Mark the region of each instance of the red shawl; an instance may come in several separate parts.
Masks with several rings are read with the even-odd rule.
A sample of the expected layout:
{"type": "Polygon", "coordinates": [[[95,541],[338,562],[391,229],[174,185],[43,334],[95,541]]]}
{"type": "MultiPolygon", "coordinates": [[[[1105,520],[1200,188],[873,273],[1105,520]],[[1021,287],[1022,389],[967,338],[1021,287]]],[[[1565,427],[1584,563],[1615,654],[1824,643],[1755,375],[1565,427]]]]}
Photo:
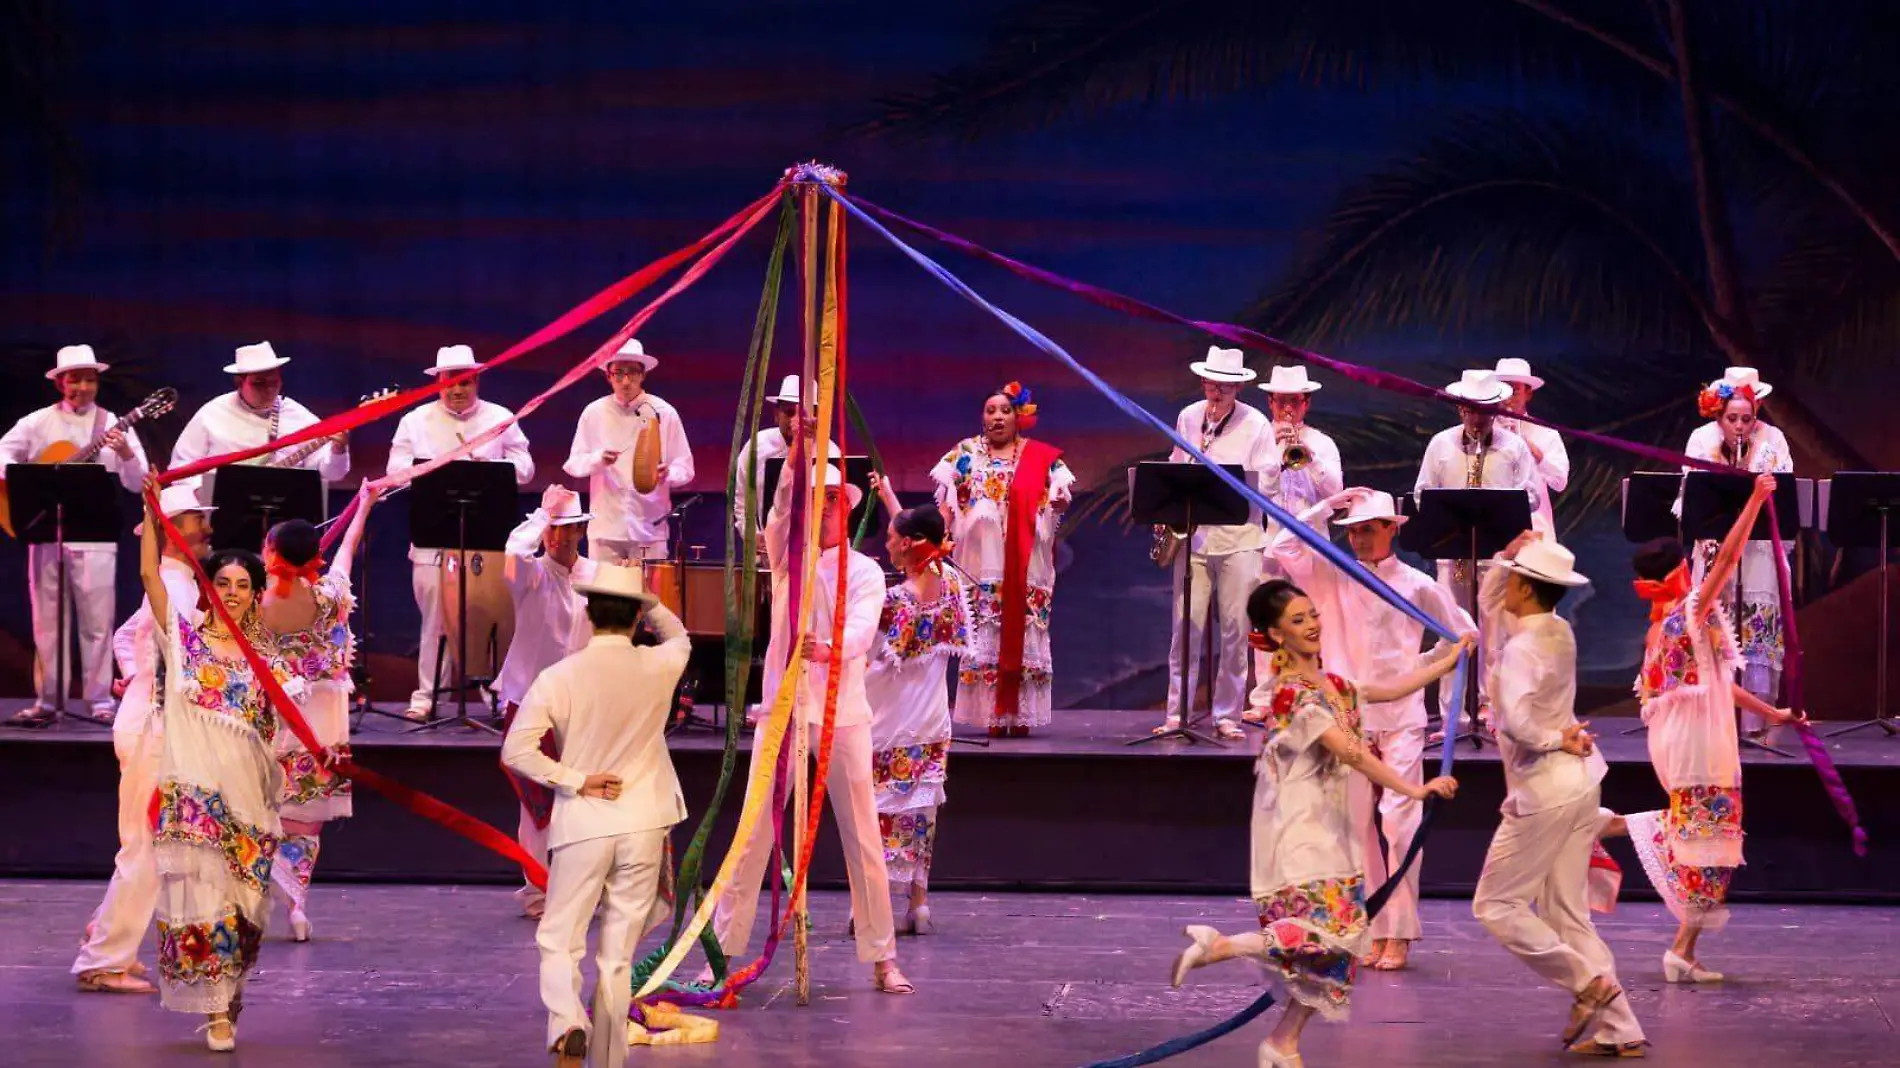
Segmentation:
{"type": "Polygon", "coordinates": [[[995,713],[997,721],[1015,717],[1024,673],[1023,659],[1027,625],[1028,601],[1027,571],[1035,537],[1039,507],[1048,488],[1052,467],[1062,454],[1059,449],[1038,440],[1023,441],[1006,503],[1006,522],[1004,571],[1000,593],[1001,639],[998,654],[998,679],[995,697],[995,713]]]}

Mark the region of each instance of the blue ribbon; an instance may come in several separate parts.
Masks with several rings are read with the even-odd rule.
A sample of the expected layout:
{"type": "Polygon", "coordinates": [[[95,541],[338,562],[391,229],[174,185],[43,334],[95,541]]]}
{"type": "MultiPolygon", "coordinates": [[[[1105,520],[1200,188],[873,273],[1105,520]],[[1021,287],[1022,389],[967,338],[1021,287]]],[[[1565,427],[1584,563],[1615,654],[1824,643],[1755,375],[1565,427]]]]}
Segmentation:
{"type": "MultiPolygon", "coordinates": [[[[907,244],[828,183],[819,185],[820,190],[957,294],[993,316],[1031,344],[1069,368],[1125,413],[1159,431],[1181,450],[1209,468],[1216,477],[1335,566],[1397,610],[1444,639],[1455,642],[1459,636],[1397,593],[1355,558],[1272,501],[1254,487],[1226,470],[1165,422],[1110,385],[1046,335],[985,299],[949,270],[907,244]]],[[[1138,1068],[1203,1045],[1234,1031],[1265,1012],[1276,1002],[1270,991],[1233,1016],[1205,1030],[1178,1037],[1126,1057],[1093,1063],[1087,1068],[1138,1068]]],[[[1368,916],[1376,916],[1418,857],[1435,813],[1435,799],[1427,800],[1419,829],[1399,868],[1367,901],[1368,916]]],[[[1445,715],[1445,737],[1440,759],[1440,775],[1449,775],[1453,767],[1457,714],[1445,715]]],[[[1461,655],[1446,709],[1460,709],[1470,658],[1461,655]]]]}

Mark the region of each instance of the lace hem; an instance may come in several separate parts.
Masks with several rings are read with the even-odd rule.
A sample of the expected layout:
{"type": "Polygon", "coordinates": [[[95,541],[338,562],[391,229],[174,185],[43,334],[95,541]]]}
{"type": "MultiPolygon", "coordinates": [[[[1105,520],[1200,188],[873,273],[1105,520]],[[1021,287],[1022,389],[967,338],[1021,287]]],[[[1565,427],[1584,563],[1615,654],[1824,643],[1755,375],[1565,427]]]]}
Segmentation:
{"type": "Polygon", "coordinates": [[[1675,863],[1665,828],[1666,814],[1662,812],[1645,812],[1626,816],[1629,836],[1647,878],[1672,915],[1681,923],[1710,931],[1720,930],[1730,919],[1725,899],[1735,868],[1716,866],[1696,867],[1675,863]]]}

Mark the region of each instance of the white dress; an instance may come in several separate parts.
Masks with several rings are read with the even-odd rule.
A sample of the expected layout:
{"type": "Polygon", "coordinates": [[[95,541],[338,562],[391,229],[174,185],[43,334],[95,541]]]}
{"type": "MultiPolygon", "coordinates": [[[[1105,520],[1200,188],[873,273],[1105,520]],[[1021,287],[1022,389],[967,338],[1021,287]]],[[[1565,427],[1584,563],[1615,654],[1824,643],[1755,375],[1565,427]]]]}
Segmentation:
{"type": "MultiPolygon", "coordinates": [[[[1784,655],[1784,627],[1780,611],[1779,582],[1772,540],[1752,540],[1746,543],[1737,570],[1737,584],[1724,592],[1723,599],[1731,604],[1736,641],[1742,658],[1740,683],[1750,692],[1772,702],[1777,699],[1784,655]]],[[[1757,421],[1741,466],[1753,474],[1792,472],[1792,456],[1785,437],[1777,427],[1757,421]]],[[[1728,462],[1721,449],[1723,438],[1720,426],[1712,421],[1693,432],[1684,451],[1695,458],[1728,462]]],[[[1698,540],[1692,559],[1692,581],[1698,585],[1720,547],[1716,540],[1698,540]]]]}
{"type": "Polygon", "coordinates": [[[927,884],[937,826],[937,811],[946,799],[945,786],[952,729],[947,672],[950,662],[962,652],[968,633],[967,603],[960,582],[946,569],[937,601],[925,604],[909,581],[887,589],[880,622],[880,632],[865,679],[866,695],[872,710],[873,781],[888,876],[894,891],[927,884]]]}
{"type": "Polygon", "coordinates": [[[1320,687],[1299,677],[1283,676],[1269,703],[1268,732],[1259,757],[1251,830],[1252,860],[1251,885],[1265,942],[1259,958],[1270,974],[1282,981],[1291,997],[1330,1019],[1347,1015],[1355,963],[1369,939],[1362,838],[1352,816],[1348,788],[1351,772],[1318,741],[1333,726],[1363,737],[1357,688],[1337,676],[1328,676],[1345,703],[1338,708],[1320,687]]]}
{"type": "Polygon", "coordinates": [[[956,721],[981,726],[1042,726],[1051,722],[1052,663],[1049,633],[1055,575],[1054,543],[1062,517],[1053,504],[1070,499],[1075,477],[1059,458],[1052,463],[1045,495],[1039,503],[1027,569],[1027,624],[1023,655],[1024,674],[1015,718],[998,719],[995,706],[1002,627],[1001,602],[1009,489],[1016,473],[1015,461],[993,457],[983,436],[960,441],[932,470],[939,503],[951,509],[954,561],[977,580],[970,592],[970,629],[967,655],[961,661],[955,706],[956,721]]]}

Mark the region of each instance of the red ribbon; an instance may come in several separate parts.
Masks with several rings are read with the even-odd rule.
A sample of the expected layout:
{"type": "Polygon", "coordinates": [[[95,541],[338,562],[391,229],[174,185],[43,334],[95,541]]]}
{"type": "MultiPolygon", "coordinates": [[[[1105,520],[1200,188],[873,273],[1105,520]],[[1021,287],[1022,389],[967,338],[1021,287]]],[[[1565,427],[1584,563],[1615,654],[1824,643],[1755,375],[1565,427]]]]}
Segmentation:
{"type": "Polygon", "coordinates": [[[266,567],[267,574],[276,580],[271,590],[278,597],[287,596],[294,588],[295,580],[302,579],[313,585],[321,580],[323,573],[323,563],[320,556],[314,557],[301,566],[292,565],[272,552],[266,567]]]}
{"type": "Polygon", "coordinates": [[[1666,578],[1661,581],[1638,579],[1632,583],[1637,596],[1650,603],[1650,622],[1655,623],[1665,619],[1674,604],[1687,596],[1691,587],[1690,574],[1686,561],[1678,564],[1666,578]]]}
{"type": "Polygon", "coordinates": [[[1023,659],[1026,637],[1028,605],[1028,570],[1041,502],[1048,488],[1052,465],[1063,455],[1059,449],[1039,440],[1023,440],[1008,496],[1004,570],[1000,593],[1001,635],[998,653],[998,678],[995,696],[995,717],[998,723],[1017,716],[1024,671],[1023,659]]]}

